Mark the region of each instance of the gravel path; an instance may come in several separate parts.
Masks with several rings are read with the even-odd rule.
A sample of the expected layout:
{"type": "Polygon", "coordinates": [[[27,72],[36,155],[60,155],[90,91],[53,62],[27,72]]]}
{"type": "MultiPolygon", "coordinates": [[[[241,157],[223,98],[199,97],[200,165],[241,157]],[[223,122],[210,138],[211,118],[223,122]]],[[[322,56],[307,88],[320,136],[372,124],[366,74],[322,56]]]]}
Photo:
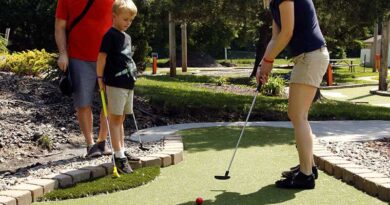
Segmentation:
{"type": "Polygon", "coordinates": [[[343,158],[356,164],[365,166],[369,169],[385,175],[390,177],[390,138],[388,137],[377,140],[367,141],[343,142],[327,142],[326,147],[332,152],[343,158]]]}

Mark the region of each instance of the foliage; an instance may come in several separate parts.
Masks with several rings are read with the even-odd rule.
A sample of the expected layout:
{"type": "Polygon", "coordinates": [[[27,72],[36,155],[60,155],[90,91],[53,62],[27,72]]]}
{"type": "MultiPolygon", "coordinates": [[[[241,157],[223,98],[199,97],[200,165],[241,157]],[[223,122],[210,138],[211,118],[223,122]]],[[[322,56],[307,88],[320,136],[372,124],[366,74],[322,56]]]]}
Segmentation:
{"type": "MultiPolygon", "coordinates": [[[[175,22],[179,25],[182,21],[188,24],[188,47],[190,51],[202,51],[214,57],[223,57],[223,47],[230,47],[235,50],[247,50],[254,51],[254,44],[263,49],[267,44],[271,34],[271,21],[270,11],[263,9],[261,1],[253,0],[242,1],[232,0],[215,0],[203,1],[181,0],[134,0],[140,11],[134,21],[132,26],[128,31],[132,37],[136,50],[134,58],[137,63],[142,65],[145,61],[145,57],[149,55],[151,51],[158,52],[160,57],[168,57],[168,14],[171,10],[175,22]]],[[[390,10],[390,1],[378,0],[358,0],[354,1],[342,0],[336,2],[325,0],[314,0],[321,28],[326,39],[329,50],[338,53],[334,50],[339,48],[346,51],[348,55],[358,55],[360,45],[356,41],[365,39],[373,35],[373,25],[375,21],[381,21],[390,10]]],[[[11,30],[10,40],[11,44],[9,48],[12,52],[35,48],[39,49],[44,48],[49,51],[56,50],[54,38],[54,21],[56,1],[48,0],[2,0],[0,4],[0,32],[9,26],[11,30]]],[[[180,42],[180,28],[176,25],[176,42],[180,42]]]]}
{"type": "Polygon", "coordinates": [[[7,44],[7,40],[3,37],[0,35],[0,54],[4,54],[8,53],[7,44]]]}
{"type": "Polygon", "coordinates": [[[344,59],[348,56],[347,55],[344,48],[342,47],[337,46],[334,50],[333,48],[333,52],[330,52],[330,58],[337,59],[344,59]]]}
{"type": "Polygon", "coordinates": [[[112,178],[111,176],[107,176],[90,182],[86,182],[77,184],[76,186],[64,189],[58,189],[44,195],[44,197],[40,200],[61,200],[78,198],[105,193],[110,193],[121,190],[125,190],[143,185],[151,181],[157,177],[160,173],[160,167],[145,167],[136,170],[131,174],[124,174],[117,178],[112,178]]]}
{"type": "Polygon", "coordinates": [[[38,140],[38,144],[44,149],[46,149],[50,151],[52,150],[53,146],[53,142],[51,138],[47,135],[42,135],[38,140]]]}
{"type": "Polygon", "coordinates": [[[270,76],[270,77],[268,81],[265,85],[263,85],[261,89],[261,93],[267,96],[281,96],[284,94],[285,82],[283,78],[270,76]]]}
{"type": "Polygon", "coordinates": [[[13,51],[20,51],[30,49],[45,49],[49,51],[55,50],[54,33],[54,15],[57,1],[47,0],[0,0],[0,32],[5,31],[6,28],[11,28],[9,49],[13,51]]]}
{"type": "Polygon", "coordinates": [[[58,55],[46,52],[44,49],[40,50],[33,49],[35,50],[31,50],[19,52],[14,52],[16,53],[6,55],[6,62],[0,62],[0,71],[9,71],[14,72],[18,74],[33,75],[37,75],[54,69],[56,65],[56,56],[58,55]]]}

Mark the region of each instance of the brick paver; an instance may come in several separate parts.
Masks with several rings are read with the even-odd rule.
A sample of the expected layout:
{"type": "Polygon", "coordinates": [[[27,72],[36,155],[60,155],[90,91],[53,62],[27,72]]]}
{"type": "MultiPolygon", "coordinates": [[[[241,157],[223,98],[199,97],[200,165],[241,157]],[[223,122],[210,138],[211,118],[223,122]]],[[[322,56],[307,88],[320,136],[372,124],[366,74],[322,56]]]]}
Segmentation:
{"type": "Polygon", "coordinates": [[[21,185],[17,185],[9,188],[11,189],[9,190],[22,190],[29,191],[31,193],[32,199],[34,202],[38,200],[38,198],[43,196],[44,192],[43,187],[38,185],[26,184],[19,184],[21,185]]]}
{"type": "Polygon", "coordinates": [[[6,196],[11,197],[16,199],[16,201],[17,205],[30,205],[32,202],[32,195],[30,191],[20,190],[5,190],[0,192],[0,196],[6,196]]]}
{"type": "Polygon", "coordinates": [[[5,205],[17,205],[17,202],[15,198],[6,196],[0,196],[0,204],[5,205]]]}

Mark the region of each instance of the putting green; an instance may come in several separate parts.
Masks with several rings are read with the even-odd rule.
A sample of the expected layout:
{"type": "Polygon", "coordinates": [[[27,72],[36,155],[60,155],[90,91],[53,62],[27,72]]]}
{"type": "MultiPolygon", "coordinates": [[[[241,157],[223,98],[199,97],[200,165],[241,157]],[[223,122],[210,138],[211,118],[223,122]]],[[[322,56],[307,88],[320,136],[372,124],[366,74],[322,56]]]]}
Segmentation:
{"type": "Polygon", "coordinates": [[[184,136],[185,150],[184,161],[176,165],[161,169],[161,174],[153,181],[143,186],[126,191],[80,199],[56,202],[36,203],[37,204],[76,204],[81,205],[116,204],[149,204],[153,205],[160,204],[172,204],[193,205],[196,198],[200,196],[205,200],[204,204],[303,204],[387,204],[375,198],[370,196],[322,172],[319,173],[319,178],[316,182],[316,190],[289,190],[277,189],[274,185],[274,181],[279,179],[281,171],[296,164],[298,160],[291,129],[260,127],[248,127],[243,137],[230,173],[231,179],[223,181],[215,180],[213,175],[223,175],[231,158],[240,131],[240,127],[220,127],[218,128],[195,129],[179,132],[184,136]]]}

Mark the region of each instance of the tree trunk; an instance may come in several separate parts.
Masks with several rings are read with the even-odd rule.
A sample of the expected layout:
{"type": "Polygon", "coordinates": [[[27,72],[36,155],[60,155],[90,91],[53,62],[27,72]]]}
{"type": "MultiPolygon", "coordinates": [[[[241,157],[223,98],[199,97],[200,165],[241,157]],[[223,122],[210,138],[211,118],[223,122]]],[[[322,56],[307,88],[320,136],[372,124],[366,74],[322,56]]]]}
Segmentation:
{"type": "Polygon", "coordinates": [[[387,91],[388,89],[387,77],[388,71],[388,53],[389,43],[390,23],[390,19],[385,19],[387,20],[383,22],[382,27],[382,31],[381,50],[381,64],[380,68],[379,85],[379,90],[382,91],[387,91]]]}
{"type": "Polygon", "coordinates": [[[371,51],[371,57],[370,55],[372,64],[373,67],[372,72],[376,72],[376,60],[377,48],[378,32],[378,22],[375,23],[374,34],[374,39],[371,51]]]}
{"type": "Polygon", "coordinates": [[[175,39],[176,41],[175,32],[175,24],[172,19],[172,15],[173,14],[169,13],[169,41],[170,65],[170,75],[171,77],[175,77],[176,75],[176,44],[175,39]]]}
{"type": "Polygon", "coordinates": [[[187,25],[186,23],[182,23],[181,28],[181,33],[182,51],[182,73],[187,72],[187,40],[187,25]]]}

